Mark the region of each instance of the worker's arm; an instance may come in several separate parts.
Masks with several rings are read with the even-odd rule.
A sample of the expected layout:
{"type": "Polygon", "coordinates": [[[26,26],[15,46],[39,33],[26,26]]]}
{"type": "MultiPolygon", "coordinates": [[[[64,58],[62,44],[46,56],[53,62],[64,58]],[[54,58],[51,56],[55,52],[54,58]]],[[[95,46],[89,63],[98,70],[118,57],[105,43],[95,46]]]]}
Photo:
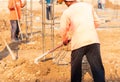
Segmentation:
{"type": "Polygon", "coordinates": [[[64,45],[66,45],[70,42],[68,41],[69,39],[69,34],[68,36],[69,29],[69,25],[70,21],[68,17],[66,17],[68,16],[63,13],[62,17],[61,15],[60,26],[59,33],[62,39],[64,45]]]}
{"type": "Polygon", "coordinates": [[[21,8],[23,8],[26,4],[27,3],[26,0],[21,0],[23,1],[20,0],[21,8]]]}
{"type": "Polygon", "coordinates": [[[93,14],[94,22],[95,28],[99,27],[100,23],[100,19],[99,18],[93,8],[93,12],[92,10],[93,14]]]}
{"type": "Polygon", "coordinates": [[[9,0],[8,3],[8,9],[11,10],[15,10],[14,3],[13,5],[13,0],[9,0]]]}

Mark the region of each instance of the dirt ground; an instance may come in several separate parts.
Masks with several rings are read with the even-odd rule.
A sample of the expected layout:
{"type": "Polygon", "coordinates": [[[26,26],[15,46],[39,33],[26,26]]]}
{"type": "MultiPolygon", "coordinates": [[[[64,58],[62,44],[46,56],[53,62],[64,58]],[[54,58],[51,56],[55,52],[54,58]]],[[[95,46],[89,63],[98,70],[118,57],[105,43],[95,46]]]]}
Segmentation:
{"type": "MultiPolygon", "coordinates": [[[[43,61],[38,64],[34,64],[34,59],[39,56],[43,53],[43,46],[42,37],[41,33],[42,33],[41,29],[38,29],[37,26],[33,28],[33,35],[26,38],[25,27],[24,22],[21,26],[22,30],[24,34],[24,38],[23,41],[16,43],[11,42],[10,37],[10,25],[6,19],[8,19],[8,13],[2,11],[2,14],[6,14],[6,18],[4,18],[1,14],[0,35],[1,35],[0,40],[0,82],[70,82],[70,45],[61,48],[55,51],[54,54],[48,54],[45,59],[45,61],[43,61]],[[12,50],[14,54],[14,55],[18,56],[18,60],[12,60],[11,56],[3,40],[4,38],[12,50]],[[51,58],[54,57],[54,59],[51,58]]],[[[101,46],[101,54],[105,70],[106,82],[120,82],[120,16],[115,14],[119,12],[115,12],[114,13],[112,9],[100,10],[97,9],[96,11],[103,22],[97,30],[99,38],[100,38],[101,46]]],[[[92,76],[90,70],[88,63],[86,65],[86,61],[83,61],[83,82],[93,82],[92,76]]],[[[46,26],[46,30],[45,45],[45,51],[50,50],[53,42],[53,38],[52,40],[50,34],[50,26],[46,26]]],[[[54,39],[54,46],[60,45],[61,41],[59,36],[57,33],[57,28],[55,28],[54,39]]],[[[62,8],[60,12],[56,12],[59,16],[62,12],[62,8]]],[[[38,14],[37,11],[34,11],[35,15],[38,14]]],[[[59,19],[55,19],[59,22],[59,19]]],[[[35,23],[33,24],[37,24],[39,23],[35,23]]],[[[33,18],[36,19],[36,17],[33,18]]],[[[58,26],[60,25],[55,25],[58,26]]]]}

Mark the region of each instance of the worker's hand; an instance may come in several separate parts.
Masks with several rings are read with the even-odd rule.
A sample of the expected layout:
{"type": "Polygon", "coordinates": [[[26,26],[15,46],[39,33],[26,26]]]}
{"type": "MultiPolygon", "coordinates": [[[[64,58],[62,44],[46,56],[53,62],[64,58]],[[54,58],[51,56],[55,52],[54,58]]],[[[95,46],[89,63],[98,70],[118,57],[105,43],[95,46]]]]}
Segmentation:
{"type": "Polygon", "coordinates": [[[8,9],[11,11],[16,9],[13,7],[8,9]]]}
{"type": "Polygon", "coordinates": [[[63,44],[66,46],[71,40],[72,39],[67,39],[63,41],[63,44]]]}

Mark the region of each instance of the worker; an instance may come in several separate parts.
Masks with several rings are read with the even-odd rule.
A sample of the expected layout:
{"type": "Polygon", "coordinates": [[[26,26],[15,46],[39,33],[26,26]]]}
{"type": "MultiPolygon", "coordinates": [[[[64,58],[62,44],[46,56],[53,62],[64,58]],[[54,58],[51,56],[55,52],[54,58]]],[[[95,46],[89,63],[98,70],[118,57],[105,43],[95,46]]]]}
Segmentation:
{"type": "Polygon", "coordinates": [[[10,12],[10,17],[11,31],[11,40],[14,42],[18,42],[19,40],[19,35],[20,29],[18,28],[20,28],[18,24],[19,24],[19,20],[21,19],[21,8],[23,8],[26,4],[26,0],[21,0],[23,1],[19,0],[9,0],[8,3],[8,8],[10,12]]]}
{"type": "Polygon", "coordinates": [[[97,34],[96,29],[99,25],[99,21],[100,21],[92,5],[88,3],[82,2],[78,2],[75,0],[64,0],[65,3],[68,7],[63,13],[61,17],[60,23],[60,27],[59,32],[62,39],[64,45],[67,45],[69,43],[69,39],[71,39],[71,51],[72,49],[71,56],[71,82],[81,82],[82,78],[82,62],[83,56],[87,56],[86,57],[90,65],[91,70],[94,82],[105,82],[105,73],[104,68],[101,57],[100,48],[100,42],[97,34]]]}
{"type": "Polygon", "coordinates": [[[46,16],[47,20],[51,20],[52,18],[52,8],[53,0],[46,0],[46,16]]]}

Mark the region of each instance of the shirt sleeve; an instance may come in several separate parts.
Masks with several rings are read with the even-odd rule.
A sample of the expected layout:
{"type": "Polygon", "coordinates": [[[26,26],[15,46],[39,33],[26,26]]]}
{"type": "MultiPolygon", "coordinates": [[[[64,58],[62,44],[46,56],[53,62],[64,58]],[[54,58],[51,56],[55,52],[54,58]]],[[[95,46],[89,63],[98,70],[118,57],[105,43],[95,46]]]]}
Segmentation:
{"type": "Polygon", "coordinates": [[[68,39],[68,33],[70,26],[69,28],[70,24],[70,21],[68,15],[65,13],[63,13],[61,17],[60,24],[60,26],[59,33],[62,38],[63,41],[67,39],[68,39]]]}
{"type": "Polygon", "coordinates": [[[92,12],[93,12],[94,24],[96,28],[99,26],[100,22],[100,20],[97,14],[93,8],[92,12]]]}

